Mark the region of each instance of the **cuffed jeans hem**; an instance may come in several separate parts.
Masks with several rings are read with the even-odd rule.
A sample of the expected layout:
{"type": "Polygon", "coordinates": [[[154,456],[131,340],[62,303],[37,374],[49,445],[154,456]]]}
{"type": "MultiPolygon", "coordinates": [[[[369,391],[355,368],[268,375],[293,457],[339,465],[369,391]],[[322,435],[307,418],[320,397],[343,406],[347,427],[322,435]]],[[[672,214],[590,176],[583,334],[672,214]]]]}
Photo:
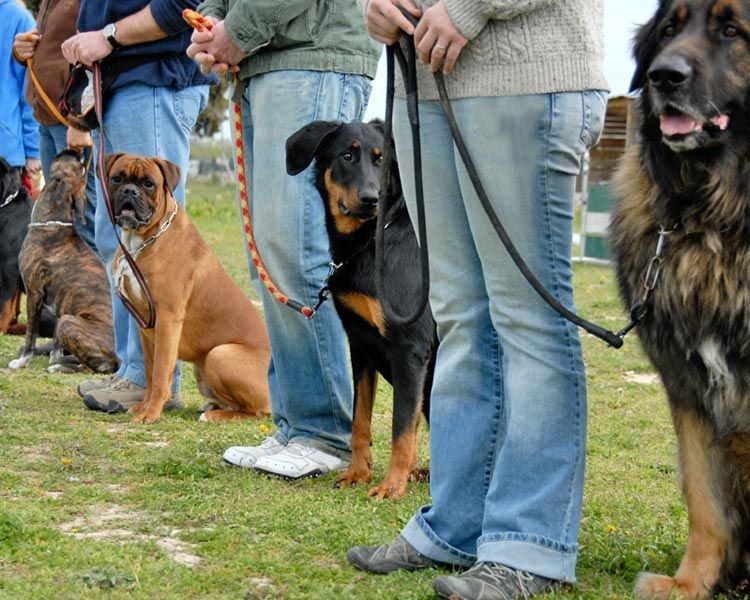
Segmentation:
{"type": "MultiPolygon", "coordinates": [[[[116,375],[132,383],[145,388],[147,384],[145,373],[143,370],[135,368],[129,364],[126,368],[121,366],[116,375]]],[[[180,392],[181,372],[178,370],[173,378],[172,393],[180,392]]]]}
{"type": "Polygon", "coordinates": [[[401,536],[421,554],[433,560],[443,563],[464,567],[471,567],[476,561],[476,557],[456,549],[437,537],[420,513],[430,507],[421,507],[401,531],[401,536]]]}
{"type": "MultiPolygon", "coordinates": [[[[351,461],[351,451],[334,447],[319,439],[296,435],[288,441],[307,445],[344,460],[351,461]]],[[[283,436],[276,434],[276,439],[282,442],[283,436]]]]}
{"type": "Polygon", "coordinates": [[[535,542],[511,539],[480,542],[478,546],[477,562],[486,562],[499,563],[512,568],[517,569],[548,578],[569,583],[575,583],[575,571],[577,559],[577,551],[564,551],[540,544],[535,542]]]}

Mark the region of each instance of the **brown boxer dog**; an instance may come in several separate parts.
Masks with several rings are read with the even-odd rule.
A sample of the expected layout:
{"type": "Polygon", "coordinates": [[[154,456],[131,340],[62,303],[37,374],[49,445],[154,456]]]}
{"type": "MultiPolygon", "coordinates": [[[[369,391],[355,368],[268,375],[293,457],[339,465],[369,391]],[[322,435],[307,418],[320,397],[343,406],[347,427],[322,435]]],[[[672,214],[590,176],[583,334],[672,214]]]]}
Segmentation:
{"type": "Polygon", "coordinates": [[[77,363],[99,373],[112,373],[118,368],[118,361],[115,350],[110,287],[105,267],[101,260],[77,234],[73,219],[83,218],[86,202],[85,190],[86,173],[79,154],[73,151],[63,151],[54,158],[50,170],[50,177],[34,206],[28,230],[19,254],[19,266],[27,296],[27,326],[25,344],[18,359],[10,361],[9,368],[24,368],[33,357],[45,307],[58,318],[54,331],[54,345],[50,357],[50,372],[76,370],[77,363]]]}
{"type": "MultiPolygon", "coordinates": [[[[270,358],[270,345],[264,321],[249,299],[222,267],[217,257],[201,236],[172,193],[179,182],[180,172],[177,166],[160,158],[149,158],[118,153],[105,157],[107,185],[116,221],[123,229],[123,243],[134,258],[149,286],[156,310],[155,327],[140,330],[147,380],[145,399],[130,409],[135,421],[149,423],[157,421],[169,396],[177,358],[193,363],[200,392],[209,399],[212,408],[201,415],[201,420],[220,421],[236,418],[252,418],[269,414],[269,394],[267,376],[270,358]]],[[[148,315],[147,299],[119,248],[113,260],[115,284],[143,315],[148,315]]]]}

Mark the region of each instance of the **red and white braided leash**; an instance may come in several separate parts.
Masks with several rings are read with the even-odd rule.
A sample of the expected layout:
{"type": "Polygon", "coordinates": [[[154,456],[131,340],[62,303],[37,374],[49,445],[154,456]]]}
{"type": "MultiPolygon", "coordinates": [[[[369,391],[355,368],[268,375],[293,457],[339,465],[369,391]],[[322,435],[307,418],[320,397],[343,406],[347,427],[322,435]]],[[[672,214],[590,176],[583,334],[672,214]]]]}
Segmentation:
{"type": "MultiPolygon", "coordinates": [[[[307,319],[311,319],[315,314],[315,309],[290,298],[280,290],[270,277],[261,259],[253,234],[247,189],[241,107],[240,102],[235,102],[233,109],[234,114],[235,148],[239,193],[244,230],[249,250],[255,267],[261,280],[270,294],[279,302],[304,315],[307,319]]],[[[197,31],[207,31],[212,29],[213,23],[209,20],[192,9],[185,9],[182,14],[183,18],[197,31]]],[[[239,85],[239,78],[235,74],[235,86],[239,85]]]]}

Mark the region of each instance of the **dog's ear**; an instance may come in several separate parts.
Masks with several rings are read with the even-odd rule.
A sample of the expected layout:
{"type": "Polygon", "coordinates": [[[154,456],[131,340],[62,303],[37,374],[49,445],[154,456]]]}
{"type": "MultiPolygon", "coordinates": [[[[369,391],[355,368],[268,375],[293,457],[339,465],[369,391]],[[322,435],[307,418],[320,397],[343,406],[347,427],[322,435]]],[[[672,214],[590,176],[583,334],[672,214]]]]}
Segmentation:
{"type": "Polygon", "coordinates": [[[331,121],[314,121],[303,127],[288,138],[286,142],[286,160],[287,174],[296,175],[306,169],[333,134],[337,131],[342,123],[331,121]]]}
{"type": "Polygon", "coordinates": [[[74,204],[75,214],[82,224],[86,224],[87,222],[85,216],[87,205],[87,199],[84,186],[84,188],[79,191],[74,197],[74,204]]]}
{"type": "Polygon", "coordinates": [[[116,160],[125,155],[122,151],[117,153],[109,154],[104,157],[105,168],[105,172],[108,176],[112,166],[116,160]]]}
{"type": "Polygon", "coordinates": [[[153,158],[154,163],[158,166],[162,173],[165,182],[170,192],[174,192],[180,181],[180,168],[175,164],[165,159],[159,158],[153,158]]]}
{"type": "Polygon", "coordinates": [[[659,40],[658,29],[664,16],[667,0],[661,0],[658,9],[652,19],[640,27],[636,33],[633,43],[633,57],[636,64],[636,68],[630,84],[629,93],[643,88],[646,82],[648,70],[657,52],[659,40]]]}

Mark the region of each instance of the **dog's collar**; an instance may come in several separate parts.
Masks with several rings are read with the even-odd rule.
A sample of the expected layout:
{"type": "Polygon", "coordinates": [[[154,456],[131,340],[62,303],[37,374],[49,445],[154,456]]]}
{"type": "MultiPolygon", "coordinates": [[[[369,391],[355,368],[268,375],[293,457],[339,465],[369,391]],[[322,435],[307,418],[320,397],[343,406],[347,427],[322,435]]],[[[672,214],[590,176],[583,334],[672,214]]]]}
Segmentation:
{"type": "Polygon", "coordinates": [[[27,225],[28,228],[55,227],[70,227],[74,226],[74,222],[52,221],[46,221],[44,222],[32,222],[27,225]]]}
{"type": "Polygon", "coordinates": [[[16,192],[10,195],[3,200],[0,204],[0,208],[3,208],[11,203],[20,193],[21,189],[19,188],[16,192]]]}
{"type": "MultiPolygon", "coordinates": [[[[151,245],[162,235],[169,229],[178,211],[180,205],[175,200],[175,207],[173,211],[155,234],[145,239],[134,251],[130,253],[131,257],[134,258],[147,247],[151,245]]],[[[124,260],[124,255],[120,255],[119,261],[124,260]]]]}

